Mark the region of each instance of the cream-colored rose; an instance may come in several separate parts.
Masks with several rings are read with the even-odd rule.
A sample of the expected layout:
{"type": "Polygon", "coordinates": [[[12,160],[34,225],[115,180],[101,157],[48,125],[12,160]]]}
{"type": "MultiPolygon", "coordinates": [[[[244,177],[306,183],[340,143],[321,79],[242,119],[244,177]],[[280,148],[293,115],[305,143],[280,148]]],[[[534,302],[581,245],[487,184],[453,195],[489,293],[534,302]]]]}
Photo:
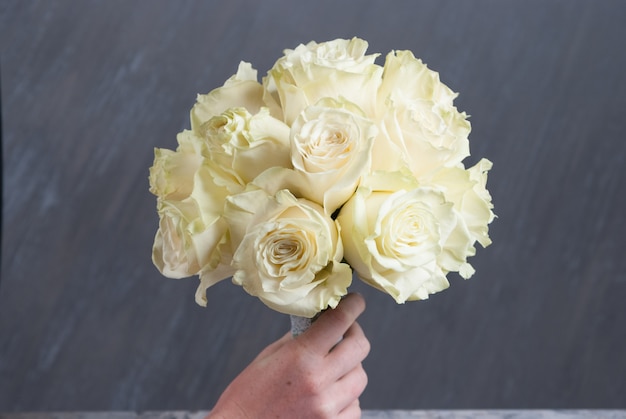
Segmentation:
{"type": "Polygon", "coordinates": [[[285,50],[285,55],[278,60],[263,80],[265,91],[265,100],[274,115],[282,118],[290,126],[303,109],[325,97],[337,98],[342,97],[355,103],[369,115],[374,114],[376,93],[380,83],[382,67],[373,63],[379,54],[365,55],[368,44],[363,39],[354,38],[350,40],[341,39],[320,43],[312,41],[305,45],[300,45],[293,50],[285,50]]]}
{"type": "Polygon", "coordinates": [[[228,109],[201,125],[197,130],[206,142],[206,155],[211,172],[217,183],[225,187],[232,193],[240,192],[258,175],[265,170],[272,167],[291,167],[289,139],[289,127],[282,122],[270,116],[268,108],[262,108],[254,116],[244,108],[237,107],[228,109]]]}
{"type": "Polygon", "coordinates": [[[425,63],[420,59],[416,58],[411,51],[405,50],[403,51],[393,51],[387,54],[385,59],[383,79],[378,92],[378,106],[385,107],[385,101],[390,97],[396,96],[399,94],[403,95],[407,98],[429,100],[439,104],[451,106],[454,99],[458,96],[450,88],[440,81],[439,73],[429,69],[425,63]]]}
{"type": "Polygon", "coordinates": [[[192,131],[197,132],[199,127],[215,116],[220,114],[229,108],[238,107],[243,107],[253,114],[257,113],[259,109],[263,106],[263,87],[257,80],[257,71],[252,68],[251,64],[243,61],[239,65],[237,73],[229,78],[222,87],[217,88],[206,94],[199,94],[195,104],[190,112],[191,126],[192,131]]]}
{"type": "Polygon", "coordinates": [[[491,197],[486,188],[487,174],[493,164],[487,159],[481,159],[477,164],[467,170],[461,165],[451,168],[443,168],[435,173],[428,183],[444,192],[447,201],[452,202],[458,217],[458,222],[444,251],[441,262],[444,267],[451,271],[459,271],[462,277],[468,278],[474,273],[474,269],[467,262],[467,257],[475,254],[474,242],[479,242],[484,248],[491,244],[488,232],[488,225],[495,219],[491,197]]]}
{"type": "Polygon", "coordinates": [[[448,287],[445,270],[440,266],[439,258],[457,222],[452,203],[447,202],[442,192],[428,187],[420,187],[412,176],[395,172],[378,172],[368,178],[341,210],[337,219],[341,227],[341,233],[344,246],[344,257],[365,282],[389,294],[400,304],[408,300],[423,299],[448,287]]]}
{"type": "Polygon", "coordinates": [[[160,220],[153,247],[153,262],[163,275],[173,278],[181,278],[199,274],[204,283],[213,283],[230,275],[224,268],[230,264],[228,237],[228,227],[222,215],[227,190],[215,184],[199,151],[202,147],[202,141],[190,131],[184,131],[178,135],[179,146],[176,151],[155,148],[155,159],[150,171],[150,191],[157,196],[157,208],[160,220]],[[218,278],[213,272],[218,271],[225,275],[218,278]]]}
{"type": "Polygon", "coordinates": [[[471,127],[466,114],[458,111],[452,104],[455,94],[446,86],[440,82],[438,74],[430,70],[408,50],[389,53],[385,63],[383,81],[379,90],[377,116],[380,121],[381,132],[374,145],[372,167],[377,170],[397,170],[399,161],[407,165],[415,176],[419,178],[443,166],[452,167],[456,165],[469,155],[469,135],[471,127]]]}
{"type": "Polygon", "coordinates": [[[371,148],[377,132],[376,126],[363,113],[357,106],[344,100],[339,101],[328,98],[306,108],[293,124],[291,130],[291,156],[293,167],[303,178],[303,186],[299,189],[303,196],[323,206],[327,214],[331,214],[350,198],[363,176],[369,172],[371,163],[371,148]]]}
{"type": "Polygon", "coordinates": [[[307,317],[312,317],[323,309],[336,306],[342,296],[346,294],[352,278],[351,268],[342,262],[342,246],[336,222],[326,215],[319,205],[303,199],[297,199],[288,191],[282,190],[272,197],[262,190],[249,187],[245,192],[229,197],[225,215],[231,227],[233,245],[237,247],[233,257],[233,266],[236,270],[232,282],[242,286],[250,294],[256,296],[273,309],[283,313],[307,317]]]}

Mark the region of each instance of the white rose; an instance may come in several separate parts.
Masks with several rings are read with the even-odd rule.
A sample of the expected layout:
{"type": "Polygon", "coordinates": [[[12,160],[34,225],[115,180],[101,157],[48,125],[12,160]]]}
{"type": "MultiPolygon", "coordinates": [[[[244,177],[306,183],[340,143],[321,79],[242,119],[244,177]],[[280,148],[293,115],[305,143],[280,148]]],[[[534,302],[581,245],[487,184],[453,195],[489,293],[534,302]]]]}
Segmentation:
{"type": "Polygon", "coordinates": [[[469,135],[471,127],[466,114],[459,112],[452,104],[455,94],[446,86],[439,81],[438,74],[430,70],[409,51],[399,51],[388,55],[385,63],[383,81],[379,91],[377,116],[380,120],[381,133],[375,142],[373,156],[373,169],[382,170],[396,170],[399,161],[408,166],[414,175],[419,178],[442,166],[453,167],[469,155],[469,135]]]}
{"type": "Polygon", "coordinates": [[[257,71],[251,67],[251,63],[241,61],[239,65],[237,73],[229,78],[222,87],[217,88],[206,94],[199,94],[195,104],[190,112],[191,126],[192,131],[197,132],[198,128],[213,117],[222,113],[227,109],[235,107],[242,107],[247,109],[250,113],[255,114],[263,105],[263,87],[257,80],[257,71]]]}
{"type": "Polygon", "coordinates": [[[406,50],[402,51],[393,51],[387,54],[384,65],[384,75],[378,93],[378,105],[384,107],[386,100],[390,97],[402,94],[408,98],[430,100],[438,104],[451,106],[454,99],[458,96],[450,88],[441,82],[438,73],[430,69],[410,51],[406,50]]]}
{"type": "Polygon", "coordinates": [[[322,205],[328,214],[332,214],[337,208],[344,204],[354,192],[362,177],[369,172],[371,161],[371,149],[377,130],[372,121],[366,118],[359,108],[345,100],[323,99],[315,105],[307,107],[296,120],[291,129],[291,158],[294,169],[301,174],[303,184],[299,189],[302,196],[322,205]]]}
{"type": "Polygon", "coordinates": [[[425,299],[431,294],[441,291],[449,286],[444,269],[440,266],[439,259],[449,237],[457,222],[452,203],[446,202],[443,193],[432,188],[420,187],[412,176],[394,172],[378,172],[369,177],[340,211],[337,219],[340,225],[346,260],[365,282],[389,294],[400,304],[408,300],[425,299]]]}
{"type": "Polygon", "coordinates": [[[226,196],[226,190],[214,183],[199,151],[202,142],[189,131],[184,131],[178,135],[179,146],[176,151],[155,148],[155,159],[150,171],[150,191],[157,196],[157,208],[160,220],[153,247],[153,263],[166,277],[181,278],[198,274],[205,277],[204,281],[215,282],[224,277],[208,279],[212,272],[222,265],[229,266],[227,225],[221,215],[226,196]]]}
{"type": "Polygon", "coordinates": [[[376,95],[383,68],[373,63],[379,54],[365,55],[368,44],[363,39],[354,38],[350,40],[339,39],[322,43],[310,42],[306,45],[299,45],[295,50],[285,50],[285,55],[276,62],[263,81],[266,92],[265,99],[273,114],[282,118],[290,126],[304,108],[315,103],[320,99],[326,97],[338,98],[343,97],[365,110],[369,115],[373,115],[376,95]]]}
{"type": "Polygon", "coordinates": [[[473,268],[466,262],[467,257],[475,254],[474,242],[479,242],[484,248],[491,244],[488,232],[488,225],[495,219],[491,197],[486,188],[487,173],[493,164],[487,159],[481,159],[478,163],[469,169],[465,169],[462,165],[452,168],[444,168],[436,172],[429,181],[431,185],[443,191],[447,201],[452,202],[459,221],[451,236],[455,245],[448,245],[445,250],[444,255],[446,262],[442,263],[452,271],[459,271],[462,277],[469,278],[474,272],[473,268]]]}
{"type": "Polygon", "coordinates": [[[282,122],[270,116],[268,109],[263,107],[255,116],[251,114],[244,108],[230,108],[201,125],[197,130],[206,142],[206,155],[211,172],[217,183],[226,187],[232,194],[240,191],[259,174],[270,167],[290,167],[289,127],[282,122]]]}
{"type": "Polygon", "coordinates": [[[232,282],[242,286],[250,294],[258,297],[268,306],[283,313],[307,317],[312,317],[323,309],[336,306],[342,296],[346,294],[352,278],[350,266],[341,262],[343,252],[337,224],[318,205],[303,199],[297,199],[288,191],[284,190],[271,197],[264,190],[250,188],[245,192],[229,197],[226,211],[226,215],[231,227],[233,243],[236,247],[232,263],[236,270],[232,282]]]}

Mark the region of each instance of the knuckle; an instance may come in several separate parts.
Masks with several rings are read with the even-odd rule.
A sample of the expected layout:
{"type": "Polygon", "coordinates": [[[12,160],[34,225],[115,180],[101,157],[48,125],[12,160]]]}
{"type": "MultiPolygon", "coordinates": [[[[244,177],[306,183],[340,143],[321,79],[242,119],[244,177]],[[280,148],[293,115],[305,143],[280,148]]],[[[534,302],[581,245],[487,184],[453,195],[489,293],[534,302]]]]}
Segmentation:
{"type": "Polygon", "coordinates": [[[310,344],[303,340],[294,340],[292,348],[292,355],[291,355],[293,362],[302,368],[310,368],[315,367],[318,361],[318,357],[315,351],[310,344]]]}
{"type": "Polygon", "coordinates": [[[305,393],[310,395],[316,398],[320,395],[323,388],[323,384],[321,379],[314,372],[310,372],[302,375],[301,384],[303,389],[305,393]]]}
{"type": "Polygon", "coordinates": [[[335,416],[333,400],[331,398],[319,396],[312,399],[311,408],[311,412],[315,418],[334,418],[335,416]]]}
{"type": "Polygon", "coordinates": [[[353,320],[351,315],[347,312],[344,310],[333,310],[332,313],[331,318],[334,324],[338,327],[350,324],[353,320]]]}
{"type": "Polygon", "coordinates": [[[357,338],[357,343],[359,347],[364,358],[368,355],[371,349],[371,345],[368,339],[363,335],[362,335],[357,338]]]}
{"type": "Polygon", "coordinates": [[[361,418],[362,413],[359,399],[357,398],[349,407],[350,417],[352,417],[356,419],[361,418]]]}
{"type": "Polygon", "coordinates": [[[361,392],[359,394],[363,392],[363,391],[366,387],[368,383],[368,378],[367,374],[365,370],[361,364],[359,371],[361,388],[361,392]]]}

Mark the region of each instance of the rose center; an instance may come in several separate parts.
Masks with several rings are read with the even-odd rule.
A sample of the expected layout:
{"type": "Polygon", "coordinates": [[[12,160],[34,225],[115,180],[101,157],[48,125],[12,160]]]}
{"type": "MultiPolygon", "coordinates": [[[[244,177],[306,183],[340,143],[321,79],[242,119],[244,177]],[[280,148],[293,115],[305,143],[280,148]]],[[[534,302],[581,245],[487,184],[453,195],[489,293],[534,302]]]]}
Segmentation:
{"type": "Polygon", "coordinates": [[[289,240],[282,240],[274,244],[273,250],[271,256],[272,262],[279,264],[287,258],[292,257],[297,254],[300,248],[300,243],[289,240]]]}
{"type": "Polygon", "coordinates": [[[355,146],[355,139],[358,138],[358,129],[352,124],[338,122],[320,121],[313,121],[304,131],[301,140],[305,140],[300,144],[300,152],[303,157],[305,169],[309,172],[320,172],[344,166],[354,153],[355,146]]]}
{"type": "Polygon", "coordinates": [[[244,146],[248,143],[245,133],[247,129],[249,114],[244,108],[232,108],[219,115],[212,118],[202,127],[210,149],[214,152],[220,152],[232,155],[235,148],[244,146]]]}
{"type": "Polygon", "coordinates": [[[265,269],[270,276],[278,278],[283,278],[287,276],[291,273],[305,269],[309,262],[307,258],[307,249],[312,238],[304,231],[295,227],[281,225],[272,230],[264,239],[262,245],[262,251],[265,269]]]}
{"type": "Polygon", "coordinates": [[[433,234],[431,227],[432,214],[424,208],[417,205],[413,205],[407,204],[396,209],[388,214],[384,223],[387,227],[382,242],[382,251],[387,255],[405,261],[413,260],[416,255],[424,254],[428,247],[434,242],[432,238],[433,234]]]}

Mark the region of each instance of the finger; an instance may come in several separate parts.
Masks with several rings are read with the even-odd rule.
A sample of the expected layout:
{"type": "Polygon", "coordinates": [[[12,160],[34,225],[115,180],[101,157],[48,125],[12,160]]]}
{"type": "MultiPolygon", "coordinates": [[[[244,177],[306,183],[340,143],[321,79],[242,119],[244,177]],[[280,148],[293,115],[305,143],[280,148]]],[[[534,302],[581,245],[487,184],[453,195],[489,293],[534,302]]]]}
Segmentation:
{"type": "Polygon", "coordinates": [[[284,345],[289,342],[293,339],[291,332],[288,332],[278,340],[272,343],[262,350],[256,358],[259,359],[264,358],[274,353],[280,349],[284,345]]]}
{"type": "Polygon", "coordinates": [[[335,309],[325,311],[311,326],[307,331],[300,336],[302,343],[316,352],[322,354],[328,353],[337,343],[343,336],[356,319],[365,310],[365,302],[362,296],[358,294],[349,294],[342,300],[335,309]]]}
{"type": "Polygon", "coordinates": [[[337,379],[341,377],[363,361],[369,353],[370,349],[370,344],[359,324],[356,321],[348,330],[341,341],[334,347],[326,357],[327,361],[331,363],[333,372],[336,374],[335,377],[337,379]]]}
{"type": "Polygon", "coordinates": [[[368,382],[367,375],[361,364],[359,365],[346,374],[333,384],[331,390],[334,396],[336,405],[336,411],[343,411],[355,401],[353,400],[357,400],[366,387],[368,382]]]}
{"type": "Polygon", "coordinates": [[[338,413],[337,418],[340,419],[356,419],[361,418],[362,413],[361,411],[359,399],[353,400],[353,402],[340,412],[338,413]]]}

